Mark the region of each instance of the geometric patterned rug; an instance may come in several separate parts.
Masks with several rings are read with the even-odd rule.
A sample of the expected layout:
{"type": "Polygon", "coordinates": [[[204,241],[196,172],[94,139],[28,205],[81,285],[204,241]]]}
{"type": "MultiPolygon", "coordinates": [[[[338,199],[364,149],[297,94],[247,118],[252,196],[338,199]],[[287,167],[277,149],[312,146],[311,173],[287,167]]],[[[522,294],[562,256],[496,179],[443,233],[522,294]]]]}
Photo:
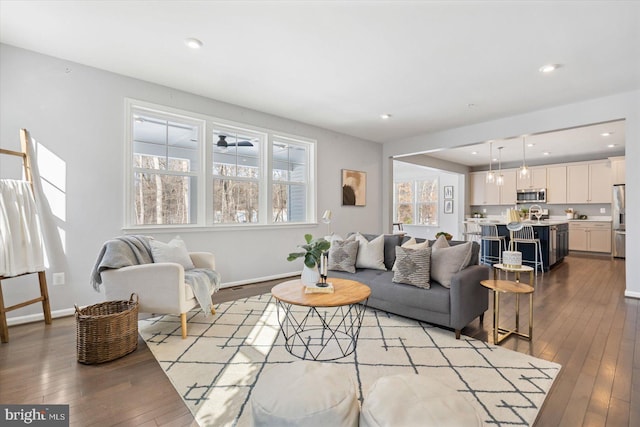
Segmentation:
{"type": "MultiPolygon", "coordinates": [[[[370,386],[380,377],[396,374],[421,374],[436,379],[457,390],[474,405],[486,426],[527,426],[532,425],[560,369],[560,365],[463,336],[457,341],[453,332],[420,322],[367,307],[355,353],[332,362],[348,368],[358,389],[360,403],[364,399],[370,386]]],[[[193,414],[200,426],[249,426],[251,410],[249,401],[253,387],[260,379],[261,373],[270,366],[299,360],[286,351],[278,323],[277,306],[270,293],[216,305],[216,316],[205,317],[200,309],[188,313],[188,337],[182,340],[179,316],[164,315],[139,321],[139,332],[170,380],[193,414]]]]}

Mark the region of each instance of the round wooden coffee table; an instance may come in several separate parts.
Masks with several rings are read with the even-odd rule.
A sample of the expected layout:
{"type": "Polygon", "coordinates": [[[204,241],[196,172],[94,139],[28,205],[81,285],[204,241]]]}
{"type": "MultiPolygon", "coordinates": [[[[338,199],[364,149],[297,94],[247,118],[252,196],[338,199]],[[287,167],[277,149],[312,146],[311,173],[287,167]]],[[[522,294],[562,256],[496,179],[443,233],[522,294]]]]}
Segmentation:
{"type": "Polygon", "coordinates": [[[498,344],[511,335],[516,335],[532,341],[533,319],[533,298],[534,288],[526,284],[505,280],[483,280],[479,283],[486,288],[492,290],[494,294],[493,315],[493,332],[494,344],[498,344]],[[499,327],[499,311],[500,307],[499,300],[500,293],[514,293],[516,296],[516,322],[515,329],[511,330],[505,329],[499,327]],[[529,294],[529,335],[519,332],[519,298],[520,294],[529,294]],[[501,332],[505,335],[500,336],[501,332]]]}
{"type": "Polygon", "coordinates": [[[368,286],[353,280],[334,278],[327,278],[334,288],[334,294],[306,294],[304,285],[298,279],[280,283],[272,288],[272,293],[278,304],[278,320],[285,339],[285,347],[289,353],[299,358],[320,361],[328,361],[346,357],[355,351],[357,340],[371,290],[368,286]]]}

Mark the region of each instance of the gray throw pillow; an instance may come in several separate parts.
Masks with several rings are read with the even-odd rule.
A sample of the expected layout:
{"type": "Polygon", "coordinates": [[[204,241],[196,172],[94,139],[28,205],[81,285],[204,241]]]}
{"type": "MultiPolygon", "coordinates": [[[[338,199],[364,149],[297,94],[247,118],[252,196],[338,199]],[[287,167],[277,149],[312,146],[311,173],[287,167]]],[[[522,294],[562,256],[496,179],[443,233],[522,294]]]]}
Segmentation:
{"type": "Polygon", "coordinates": [[[396,283],[402,283],[411,285],[425,289],[430,289],[430,268],[431,248],[415,249],[404,248],[398,246],[396,249],[396,258],[394,274],[392,281],[396,283]]]}
{"type": "Polygon", "coordinates": [[[438,282],[446,288],[450,288],[453,275],[460,271],[468,265],[472,255],[472,242],[468,242],[454,246],[444,246],[442,243],[438,244],[439,239],[432,247],[431,260],[431,279],[438,282]]]}
{"type": "Polygon", "coordinates": [[[328,270],[343,271],[353,273],[356,271],[355,267],[359,243],[354,240],[334,240],[329,250],[328,265],[328,270]]]}

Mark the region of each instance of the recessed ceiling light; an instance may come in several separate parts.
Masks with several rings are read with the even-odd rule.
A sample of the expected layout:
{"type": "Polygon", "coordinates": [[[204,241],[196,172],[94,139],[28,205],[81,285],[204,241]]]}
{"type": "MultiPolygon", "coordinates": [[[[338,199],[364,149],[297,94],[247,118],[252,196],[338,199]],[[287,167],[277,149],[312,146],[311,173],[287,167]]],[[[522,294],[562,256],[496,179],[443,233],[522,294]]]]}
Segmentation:
{"type": "Polygon", "coordinates": [[[613,148],[617,146],[617,144],[608,144],[607,147],[609,148],[613,148]]]}
{"type": "Polygon", "coordinates": [[[536,145],[533,143],[528,143],[527,145],[528,147],[532,147],[536,145]]]}
{"type": "Polygon", "coordinates": [[[550,155],[550,152],[543,152],[543,155],[547,156],[550,155]]]}
{"type": "Polygon", "coordinates": [[[381,114],[380,117],[385,120],[389,119],[393,116],[391,114],[385,113],[383,114],[381,114]]]}
{"type": "Polygon", "coordinates": [[[199,49],[202,47],[203,43],[199,39],[193,38],[187,38],[186,40],[185,38],[185,43],[187,46],[188,47],[192,49],[199,49]]]}
{"type": "Polygon", "coordinates": [[[539,68],[539,71],[542,73],[550,73],[562,66],[559,64],[546,64],[539,68]]]}
{"type": "Polygon", "coordinates": [[[615,132],[605,132],[600,134],[602,135],[600,136],[606,137],[610,136],[615,132]]]}
{"type": "Polygon", "coordinates": [[[472,155],[476,155],[479,153],[476,151],[471,152],[472,155]]]}

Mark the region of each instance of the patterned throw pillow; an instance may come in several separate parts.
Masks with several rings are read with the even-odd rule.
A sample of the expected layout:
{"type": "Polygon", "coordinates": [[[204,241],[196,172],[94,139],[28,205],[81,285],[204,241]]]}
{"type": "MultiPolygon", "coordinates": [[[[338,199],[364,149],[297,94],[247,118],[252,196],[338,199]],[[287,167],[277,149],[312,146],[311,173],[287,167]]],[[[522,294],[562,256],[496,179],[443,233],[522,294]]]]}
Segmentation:
{"type": "Polygon", "coordinates": [[[353,273],[356,271],[355,267],[359,243],[354,240],[334,240],[329,250],[328,269],[330,270],[343,271],[353,273]]]}
{"type": "MultiPolygon", "coordinates": [[[[429,241],[427,240],[423,241],[425,242],[418,243],[414,237],[411,237],[408,241],[402,244],[401,247],[411,249],[423,249],[429,247],[429,241]]],[[[392,271],[396,271],[396,265],[394,261],[394,264],[392,268],[392,271]]]]}
{"type": "Polygon", "coordinates": [[[400,247],[396,247],[396,259],[394,275],[392,281],[396,283],[402,283],[416,286],[425,289],[430,289],[430,268],[431,248],[416,249],[412,249],[400,247]]]}

